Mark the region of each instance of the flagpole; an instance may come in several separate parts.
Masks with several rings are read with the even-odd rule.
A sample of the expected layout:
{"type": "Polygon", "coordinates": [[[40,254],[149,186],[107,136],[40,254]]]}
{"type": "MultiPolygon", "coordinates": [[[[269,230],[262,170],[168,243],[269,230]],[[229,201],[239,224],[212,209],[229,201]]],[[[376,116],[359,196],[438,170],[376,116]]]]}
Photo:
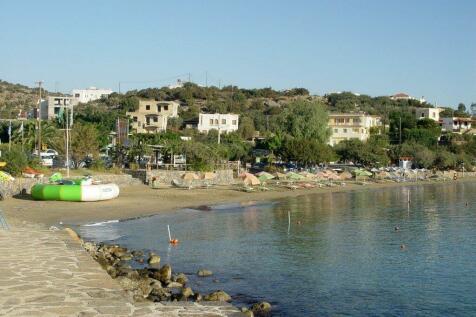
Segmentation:
{"type": "Polygon", "coordinates": [[[66,114],[66,166],[67,175],[68,179],[70,175],[69,150],[69,117],[66,106],[65,108],[66,114]]]}
{"type": "Polygon", "coordinates": [[[8,134],[9,136],[9,152],[11,149],[11,133],[12,123],[10,119],[9,124],[8,134]]]}
{"type": "Polygon", "coordinates": [[[22,149],[22,153],[24,150],[24,125],[22,120],[21,125],[21,135],[22,149]]]}

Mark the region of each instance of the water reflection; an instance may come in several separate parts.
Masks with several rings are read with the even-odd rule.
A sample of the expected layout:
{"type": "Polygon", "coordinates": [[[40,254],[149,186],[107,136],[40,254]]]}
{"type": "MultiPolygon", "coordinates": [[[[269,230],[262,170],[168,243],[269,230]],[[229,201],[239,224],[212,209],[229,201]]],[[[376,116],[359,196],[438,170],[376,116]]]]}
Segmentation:
{"type": "Polygon", "coordinates": [[[427,186],[400,187],[345,193],[329,193],[288,198],[272,204],[241,204],[221,206],[208,211],[185,210],[181,212],[125,222],[105,224],[99,227],[80,227],[81,235],[98,240],[114,239],[130,248],[152,250],[164,255],[163,261],[171,263],[179,271],[194,272],[200,267],[210,268],[221,283],[191,278],[192,284],[204,291],[220,288],[229,291],[235,298],[237,303],[266,299],[275,303],[277,316],[304,316],[341,314],[358,315],[475,315],[476,311],[473,290],[476,286],[476,270],[475,263],[476,231],[475,203],[476,183],[449,183],[427,186]],[[171,226],[173,233],[182,243],[177,247],[169,248],[166,224],[171,226]],[[288,234],[288,212],[292,216],[288,234]]]}

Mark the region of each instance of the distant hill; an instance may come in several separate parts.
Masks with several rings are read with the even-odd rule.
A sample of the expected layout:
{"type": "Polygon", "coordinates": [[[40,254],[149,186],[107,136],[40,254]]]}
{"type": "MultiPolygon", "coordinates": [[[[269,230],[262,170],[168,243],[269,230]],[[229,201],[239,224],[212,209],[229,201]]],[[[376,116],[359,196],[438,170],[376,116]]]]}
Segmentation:
{"type": "MultiPolygon", "coordinates": [[[[31,88],[27,86],[19,84],[15,84],[0,80],[0,118],[16,118],[20,111],[28,111],[35,107],[37,103],[38,99],[38,88],[31,88]]],[[[49,92],[45,91],[46,95],[49,92]]]]}

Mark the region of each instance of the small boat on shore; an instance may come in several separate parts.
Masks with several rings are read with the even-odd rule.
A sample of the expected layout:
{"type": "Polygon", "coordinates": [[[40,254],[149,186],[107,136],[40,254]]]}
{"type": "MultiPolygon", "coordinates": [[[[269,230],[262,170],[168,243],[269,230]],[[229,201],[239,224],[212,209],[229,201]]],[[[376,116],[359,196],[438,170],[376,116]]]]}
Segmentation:
{"type": "Polygon", "coordinates": [[[87,202],[109,200],[118,197],[120,191],[118,186],[112,183],[108,184],[92,184],[82,185],[78,182],[72,182],[72,184],[37,184],[32,187],[31,194],[35,200],[54,201],[52,200],[61,201],[80,201],[87,202]]]}

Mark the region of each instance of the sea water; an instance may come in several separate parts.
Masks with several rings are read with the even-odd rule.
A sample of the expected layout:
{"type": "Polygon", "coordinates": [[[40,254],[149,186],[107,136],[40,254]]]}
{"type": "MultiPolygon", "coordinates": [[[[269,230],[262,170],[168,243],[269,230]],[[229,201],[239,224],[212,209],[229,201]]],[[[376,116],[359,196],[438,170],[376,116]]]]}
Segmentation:
{"type": "Polygon", "coordinates": [[[382,315],[475,316],[476,310],[476,182],[467,182],[364,190],[360,191],[303,195],[265,203],[247,203],[216,206],[207,211],[189,209],[126,221],[102,223],[98,226],[79,226],[80,234],[87,239],[118,243],[131,249],[152,250],[161,256],[162,264],[170,263],[175,271],[190,273],[191,287],[203,293],[221,288],[231,295],[237,307],[264,300],[273,304],[273,316],[382,315]],[[199,278],[194,274],[201,267],[214,272],[213,277],[199,278]],[[172,237],[181,240],[177,246],[170,246],[166,225],[170,225],[172,237]]]}

